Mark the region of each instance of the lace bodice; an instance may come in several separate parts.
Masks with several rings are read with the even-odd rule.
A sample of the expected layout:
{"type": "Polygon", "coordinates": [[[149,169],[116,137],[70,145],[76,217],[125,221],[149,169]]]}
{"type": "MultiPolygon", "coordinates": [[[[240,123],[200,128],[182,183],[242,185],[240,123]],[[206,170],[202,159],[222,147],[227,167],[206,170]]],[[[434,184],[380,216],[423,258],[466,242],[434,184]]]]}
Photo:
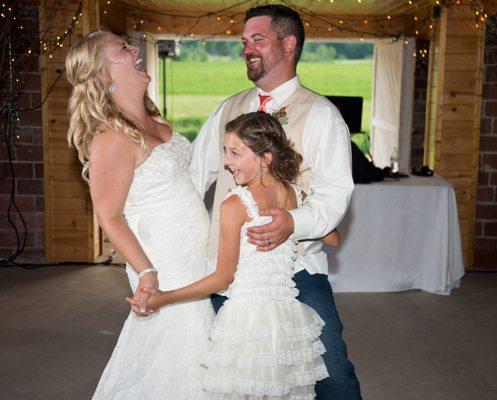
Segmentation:
{"type": "Polygon", "coordinates": [[[143,208],[147,209],[150,207],[160,207],[162,200],[170,197],[174,193],[173,187],[182,186],[186,181],[190,179],[188,169],[191,158],[191,145],[187,139],[174,131],[170,140],[155,147],[150,154],[139,166],[135,168],[133,180],[128,195],[125,206],[125,215],[131,215],[137,210],[143,211],[143,208]]]}
{"type": "Polygon", "coordinates": [[[208,237],[209,218],[203,202],[193,185],[189,171],[191,156],[191,145],[187,139],[178,133],[173,133],[170,140],[155,147],[142,164],[135,168],[133,180],[130,187],[124,209],[125,219],[148,256],[159,271],[159,280],[163,284],[162,289],[173,288],[199,277],[205,271],[203,262],[198,264],[195,269],[189,269],[185,275],[185,270],[190,264],[184,260],[190,260],[197,254],[203,257],[208,237]]]}
{"type": "MultiPolygon", "coordinates": [[[[292,299],[298,296],[298,292],[292,279],[294,274],[294,263],[297,253],[296,242],[289,239],[285,242],[271,251],[267,252],[257,251],[256,246],[248,242],[247,229],[250,227],[264,225],[271,221],[271,216],[260,216],[258,207],[249,190],[244,187],[238,186],[226,196],[238,195],[247,209],[247,214],[251,220],[243,224],[240,235],[240,251],[239,260],[233,283],[228,288],[225,295],[230,298],[244,298],[248,297],[265,301],[269,298],[292,299]]],[[[302,203],[301,190],[294,186],[299,207],[302,203]]]]}

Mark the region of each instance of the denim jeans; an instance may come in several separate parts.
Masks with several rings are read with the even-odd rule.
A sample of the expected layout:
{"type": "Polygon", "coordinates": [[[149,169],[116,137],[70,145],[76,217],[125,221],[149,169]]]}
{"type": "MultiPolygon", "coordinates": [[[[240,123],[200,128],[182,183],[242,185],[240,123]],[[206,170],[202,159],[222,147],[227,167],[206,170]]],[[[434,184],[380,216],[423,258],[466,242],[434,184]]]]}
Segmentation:
{"type": "MultiPolygon", "coordinates": [[[[327,351],[323,356],[326,365],[329,372],[330,377],[317,383],[316,392],[318,400],[361,400],[359,383],[354,371],[354,367],[347,357],[347,351],[345,343],[342,338],[342,326],[335,306],[332,289],[326,274],[316,274],[312,275],[304,270],[295,274],[294,280],[300,293],[297,299],[313,308],[325,322],[325,326],[320,337],[327,351]]],[[[227,297],[216,295],[212,295],[211,300],[216,313],[225,301],[227,297]]]]}

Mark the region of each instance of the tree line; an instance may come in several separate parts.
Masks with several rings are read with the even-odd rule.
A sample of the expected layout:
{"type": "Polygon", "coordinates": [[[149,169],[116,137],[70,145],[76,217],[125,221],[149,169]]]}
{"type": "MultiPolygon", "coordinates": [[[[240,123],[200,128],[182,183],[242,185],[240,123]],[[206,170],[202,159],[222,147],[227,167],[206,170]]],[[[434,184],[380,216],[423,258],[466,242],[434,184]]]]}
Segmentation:
{"type": "MultiPolygon", "coordinates": [[[[341,42],[307,41],[304,46],[304,49],[301,60],[307,62],[314,62],[331,61],[339,59],[365,59],[372,58],[373,54],[373,44],[369,43],[341,42]]],[[[229,40],[210,40],[206,41],[192,40],[183,40],[181,43],[179,61],[186,61],[232,60],[239,60],[242,50],[242,45],[239,41],[229,40]]]]}

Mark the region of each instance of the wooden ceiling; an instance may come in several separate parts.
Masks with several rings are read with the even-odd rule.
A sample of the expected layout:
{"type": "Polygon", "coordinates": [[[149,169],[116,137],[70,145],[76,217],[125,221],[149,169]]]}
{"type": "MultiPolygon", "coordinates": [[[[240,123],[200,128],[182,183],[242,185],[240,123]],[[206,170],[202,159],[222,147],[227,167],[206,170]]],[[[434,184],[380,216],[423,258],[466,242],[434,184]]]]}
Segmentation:
{"type": "MultiPolygon", "coordinates": [[[[438,14],[437,10],[441,7],[438,3],[447,4],[448,1],[455,7],[457,1],[472,7],[484,1],[469,0],[318,0],[281,0],[277,2],[286,5],[298,11],[305,23],[306,36],[317,38],[362,38],[366,39],[397,36],[404,37],[416,36],[430,38],[435,24],[434,16],[438,14]]],[[[227,36],[240,36],[242,29],[244,12],[251,7],[264,4],[275,4],[275,1],[246,0],[100,0],[100,9],[104,24],[113,30],[121,33],[137,30],[157,35],[169,34],[186,37],[227,36]]],[[[485,6],[489,9],[495,6],[496,0],[487,0],[485,6]]]]}
{"type": "MultiPolygon", "coordinates": [[[[331,2],[330,0],[289,0],[279,2],[292,7],[305,9],[311,12],[327,15],[390,15],[394,16],[410,14],[418,12],[422,12],[436,4],[434,0],[413,0],[411,6],[407,0],[335,0],[331,2]]],[[[158,12],[165,12],[189,15],[198,15],[206,13],[215,13],[224,9],[227,14],[234,14],[245,11],[246,9],[259,4],[274,4],[274,1],[262,1],[252,0],[248,1],[238,0],[121,0],[120,2],[147,10],[152,10],[158,12]]]]}

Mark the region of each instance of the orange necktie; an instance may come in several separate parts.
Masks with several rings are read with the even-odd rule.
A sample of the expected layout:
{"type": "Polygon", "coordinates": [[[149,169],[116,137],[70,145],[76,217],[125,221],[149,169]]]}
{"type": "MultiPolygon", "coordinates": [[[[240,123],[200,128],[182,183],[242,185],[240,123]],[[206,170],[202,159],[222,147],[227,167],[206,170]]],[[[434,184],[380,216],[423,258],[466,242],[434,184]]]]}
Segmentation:
{"type": "Polygon", "coordinates": [[[259,94],[260,104],[258,111],[261,111],[266,112],[266,105],[269,101],[273,99],[271,95],[269,95],[259,94]]]}

